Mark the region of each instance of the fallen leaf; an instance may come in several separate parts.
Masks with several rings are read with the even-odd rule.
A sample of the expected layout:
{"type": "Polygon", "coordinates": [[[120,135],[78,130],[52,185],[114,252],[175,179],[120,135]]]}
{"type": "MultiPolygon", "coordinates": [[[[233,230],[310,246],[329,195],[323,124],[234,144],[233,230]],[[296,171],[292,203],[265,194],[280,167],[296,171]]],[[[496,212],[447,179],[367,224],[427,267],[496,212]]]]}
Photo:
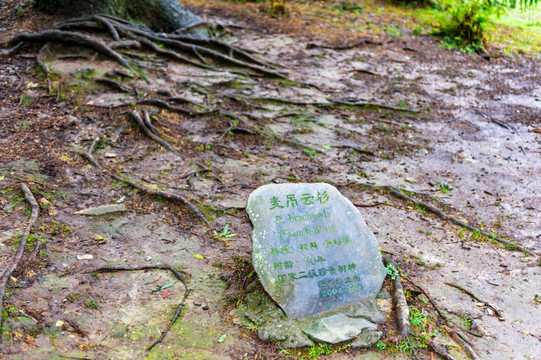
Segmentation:
{"type": "Polygon", "coordinates": [[[538,129],[531,129],[530,132],[535,133],[541,133],[541,128],[536,128],[538,129]]]}
{"type": "Polygon", "coordinates": [[[45,198],[41,198],[39,202],[45,207],[50,207],[51,205],[51,203],[45,198]]]}
{"type": "Polygon", "coordinates": [[[163,297],[161,298],[166,298],[169,294],[167,290],[163,291],[161,295],[163,297]]]}
{"type": "Polygon", "coordinates": [[[198,259],[202,259],[200,260],[204,259],[204,256],[200,254],[194,254],[193,257],[198,259]]]}
{"type": "Polygon", "coordinates": [[[226,338],[226,334],[224,334],[220,336],[218,340],[219,344],[220,343],[224,342],[226,338]]]}

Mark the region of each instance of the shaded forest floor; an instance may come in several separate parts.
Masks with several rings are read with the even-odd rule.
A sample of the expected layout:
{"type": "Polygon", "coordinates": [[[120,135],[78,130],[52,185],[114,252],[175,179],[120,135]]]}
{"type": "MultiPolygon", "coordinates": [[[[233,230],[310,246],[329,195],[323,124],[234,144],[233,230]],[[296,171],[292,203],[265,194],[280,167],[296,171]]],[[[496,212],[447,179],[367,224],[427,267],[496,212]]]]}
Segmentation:
{"type": "MultiPolygon", "coordinates": [[[[27,218],[27,206],[16,184],[28,182],[42,209],[22,261],[10,279],[4,317],[2,356],[8,359],[241,359],[315,358],[318,353],[329,352],[328,359],[407,358],[411,355],[392,342],[393,324],[385,329],[384,349],[349,349],[344,345],[290,351],[258,340],[256,328],[243,326],[233,311],[242,304],[246,289],[259,286],[251,266],[251,226],[243,208],[250,192],[268,182],[329,182],[356,204],[382,248],[462,326],[484,336],[469,339],[482,359],[541,358],[540,288],[540,260],[505,248],[390,195],[379,187],[387,185],[407,189],[415,196],[472,225],[541,253],[541,120],[541,86],[539,62],[526,56],[515,58],[503,56],[489,60],[442,49],[436,39],[426,36],[391,36],[387,33],[358,35],[327,23],[324,36],[290,18],[263,13],[240,14],[215,2],[197,10],[224,27],[223,39],[283,68],[295,82],[249,77],[229,70],[211,71],[171,62],[151,54],[161,69],[149,72],[148,83],[139,77],[122,82],[132,93],[117,92],[92,81],[121,67],[86,50],[52,45],[44,60],[52,70],[52,90],[34,62],[37,49],[27,49],[17,56],[0,59],[0,267],[10,262],[27,218]],[[180,156],[174,154],[145,136],[120,110],[107,107],[145,95],[154,97],[181,96],[197,103],[190,109],[219,108],[237,115],[237,120],[220,113],[195,117],[144,105],[180,156]],[[135,273],[91,274],[99,266],[135,266],[169,264],[186,272],[191,290],[182,315],[161,344],[148,353],[144,349],[159,336],[185,291],[179,282],[162,291],[152,291],[176,281],[171,274],[158,271],[135,273]],[[104,167],[151,189],[167,189],[188,198],[212,222],[209,228],[186,207],[148,196],[112,179],[72,151],[88,149],[98,136],[95,156],[104,167]],[[124,205],[128,211],[93,217],[74,214],[81,210],[106,204],[124,205]],[[480,294],[503,312],[501,319],[488,307],[445,283],[457,283],[480,294]],[[320,105],[315,104],[354,99],[384,106],[320,105]],[[213,233],[227,226],[236,235],[227,241],[213,233]],[[41,251],[31,259],[30,251],[41,241],[41,251]],[[202,172],[196,161],[212,170],[202,172]],[[260,134],[245,130],[258,127],[260,134]]],[[[10,1],[1,4],[0,33],[8,36],[19,29],[38,30],[54,22],[28,10],[16,15],[10,1]]],[[[424,316],[427,334],[437,330],[435,311],[415,289],[406,285],[410,303],[424,316]]],[[[457,359],[466,358],[443,333],[434,336],[445,343],[457,359]]],[[[418,349],[422,358],[434,356],[428,350],[418,349]]]]}

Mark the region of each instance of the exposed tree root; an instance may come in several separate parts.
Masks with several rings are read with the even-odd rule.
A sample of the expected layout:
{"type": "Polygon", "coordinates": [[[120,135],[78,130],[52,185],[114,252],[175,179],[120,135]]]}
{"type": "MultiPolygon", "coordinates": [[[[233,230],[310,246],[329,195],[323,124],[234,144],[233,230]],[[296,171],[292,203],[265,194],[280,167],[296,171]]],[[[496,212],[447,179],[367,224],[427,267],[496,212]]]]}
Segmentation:
{"type": "Polygon", "coordinates": [[[375,156],[374,152],[351,145],[340,145],[335,147],[340,148],[342,148],[351,149],[359,153],[371,156],[375,156]]]}
{"type": "Polygon", "coordinates": [[[477,294],[470,290],[466,289],[463,287],[457,284],[453,283],[445,283],[445,285],[451,286],[464,292],[477,301],[484,304],[493,310],[496,316],[503,318],[502,314],[501,313],[495,306],[484,300],[477,294]]]}
{"type": "Polygon", "coordinates": [[[465,349],[467,353],[471,356],[472,360],[479,360],[479,358],[475,352],[470,344],[462,338],[460,334],[453,330],[449,329],[448,330],[449,332],[455,341],[465,349]]]}
{"type": "Polygon", "coordinates": [[[391,259],[384,255],[383,258],[385,265],[393,269],[393,280],[394,286],[393,301],[395,308],[396,314],[396,318],[398,326],[399,334],[402,338],[407,339],[410,331],[410,325],[409,318],[410,314],[407,302],[402,285],[400,279],[400,269],[396,263],[391,259]]]}
{"type": "Polygon", "coordinates": [[[114,90],[125,93],[130,93],[133,91],[120,83],[111,79],[105,78],[96,78],[94,81],[97,83],[106,85],[114,90]]]}
{"type": "Polygon", "coordinates": [[[210,227],[211,225],[209,221],[205,217],[201,211],[186,198],[181,195],[163,191],[156,190],[152,190],[137,183],[110,172],[103,167],[99,163],[93,156],[92,153],[96,139],[91,146],[89,152],[73,151],[87,160],[93,165],[112,178],[139,190],[148,195],[153,196],[161,197],[167,200],[180,203],[186,206],[206,224],[210,227]]]}
{"type": "MultiPolygon", "coordinates": [[[[391,267],[395,275],[394,281],[395,291],[393,295],[393,300],[397,313],[397,322],[400,336],[404,338],[404,335],[410,332],[409,327],[409,311],[407,303],[401,283],[399,274],[404,272],[390,257],[383,255],[384,264],[391,267]]],[[[406,280],[424,294],[432,305],[438,314],[444,321],[444,326],[446,330],[465,351],[474,359],[478,359],[473,348],[466,339],[466,336],[459,331],[452,328],[451,320],[439,307],[424,289],[409,279],[406,280]]],[[[443,347],[432,341],[427,341],[435,352],[447,359],[454,359],[443,347]]],[[[478,337],[483,336],[469,331],[468,332],[478,337]]],[[[474,299],[481,301],[477,298],[474,299]]],[[[452,286],[454,285],[446,284],[452,286]]]]}
{"type": "Polygon", "coordinates": [[[146,350],[149,351],[155,346],[161,342],[165,337],[167,333],[174,324],[178,318],[186,300],[188,296],[192,291],[189,287],[182,273],[173,267],[168,265],[152,265],[148,266],[143,266],[134,268],[114,267],[101,267],[92,271],[97,273],[104,272],[134,271],[153,270],[157,269],[160,270],[168,270],[172,272],[183,284],[185,289],[183,297],[177,308],[173,317],[166,328],[162,333],[159,339],[153,342],[146,350]]]}
{"type": "Polygon", "coordinates": [[[170,144],[165,140],[154,134],[150,128],[148,128],[144,121],[138,113],[137,111],[130,111],[129,114],[130,118],[135,121],[138,126],[148,137],[157,142],[163,146],[168,150],[179,157],[185,160],[185,156],[180,153],[170,144]]]}
{"type": "Polygon", "coordinates": [[[427,210],[436,215],[444,220],[448,220],[457,225],[473,232],[479,233],[481,235],[502,244],[528,254],[532,256],[537,256],[534,252],[520,245],[516,244],[504,239],[499,236],[487,233],[479,229],[472,226],[468,225],[461,221],[447,214],[433,206],[429,204],[414,198],[405,194],[399,189],[390,186],[386,186],[382,188],[384,188],[391,193],[396,196],[400,198],[411,202],[427,210]]]}
{"type": "MultiPolygon", "coordinates": [[[[170,143],[156,135],[153,131],[157,130],[157,134],[158,133],[165,135],[165,134],[151,124],[148,115],[145,110],[145,120],[139,115],[137,111],[130,111],[129,114],[130,118],[136,122],[138,126],[148,137],[157,142],[174,154],[183,159],[186,159],[186,157],[177,151],[170,143]],[[148,127],[147,123],[150,125],[148,127]]],[[[191,161],[196,165],[209,172],[212,173],[212,170],[207,168],[205,165],[197,161],[191,161]]],[[[213,174],[215,179],[219,182],[222,182],[220,178],[213,174]]]]}
{"type": "Polygon", "coordinates": [[[36,57],[36,61],[46,76],[48,84],[48,90],[49,96],[51,93],[51,88],[50,71],[49,67],[41,60],[41,56],[44,51],[48,49],[49,43],[46,43],[39,51],[36,57]]]}
{"type": "Polygon", "coordinates": [[[455,360],[455,358],[449,354],[443,346],[439,344],[434,341],[430,340],[428,342],[434,352],[443,357],[444,360],[455,360]]]}
{"type": "Polygon", "coordinates": [[[36,33],[21,33],[16,35],[7,42],[8,46],[14,46],[20,43],[42,43],[51,42],[72,43],[88,47],[104,55],[113,59],[123,66],[131,70],[133,70],[130,64],[122,56],[105,44],[88,35],[82,33],[58,30],[46,30],[36,33]]]}
{"type": "Polygon", "coordinates": [[[285,99],[273,97],[259,97],[257,98],[248,98],[251,100],[269,101],[288,104],[304,106],[313,106],[325,108],[329,108],[341,105],[358,107],[365,108],[369,107],[387,109],[400,112],[419,113],[422,111],[414,109],[403,108],[382,104],[351,99],[337,100],[331,100],[327,102],[308,102],[285,99]]]}
{"type": "MultiPolygon", "coordinates": [[[[13,259],[4,271],[0,279],[0,314],[2,314],[3,308],[3,303],[7,281],[10,275],[17,266],[21,258],[31,229],[34,225],[39,215],[39,206],[34,196],[26,184],[22,183],[19,185],[25,196],[26,201],[31,205],[31,214],[29,220],[21,238],[18,249],[13,259]]],[[[2,328],[2,316],[0,316],[0,328],[2,328]]],[[[0,336],[0,342],[2,341],[0,336]]]]}

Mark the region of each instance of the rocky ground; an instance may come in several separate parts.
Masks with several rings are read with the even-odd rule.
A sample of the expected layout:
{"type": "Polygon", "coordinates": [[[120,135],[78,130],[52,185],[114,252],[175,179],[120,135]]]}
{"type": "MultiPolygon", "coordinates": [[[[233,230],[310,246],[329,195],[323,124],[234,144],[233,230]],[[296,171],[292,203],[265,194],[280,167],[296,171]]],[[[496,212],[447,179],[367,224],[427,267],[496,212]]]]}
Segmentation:
{"type": "MultiPolygon", "coordinates": [[[[462,326],[479,335],[469,339],[481,359],[533,359],[541,357],[540,291],[541,287],[539,259],[501,246],[392,195],[383,186],[407,189],[416,197],[475,227],[501,236],[541,254],[541,141],[540,134],[541,86],[539,62],[528,57],[487,59],[441,49],[433,37],[374,37],[350,49],[321,48],[318,37],[284,31],[264,32],[237,18],[209,18],[226,25],[226,40],[284,68],[293,79],[309,85],[243,76],[230,70],[209,71],[155,58],[164,68],[151,72],[147,83],[139,77],[125,82],[139,94],[172,93],[209,107],[223,107],[238,114],[244,122],[240,124],[220,113],[197,118],[145,106],[180,155],[176,155],[147,137],[118,110],[99,108],[135,98],[96,84],[92,80],[121,67],[86,50],[54,46],[43,58],[54,73],[50,94],[47,80],[35,65],[36,48],[25,49],[18,56],[0,57],[0,189],[0,261],[2,268],[11,261],[27,217],[28,208],[16,184],[26,181],[42,207],[29,241],[28,250],[10,279],[5,302],[2,354],[5,359],[77,358],[82,359],[238,359],[313,358],[328,351],[328,359],[409,358],[407,350],[393,343],[393,322],[383,327],[385,349],[349,349],[344,345],[291,351],[258,339],[256,325],[243,324],[234,310],[243,304],[246,292],[259,286],[251,264],[251,226],[243,207],[251,191],[270,182],[329,182],[354,202],[379,241],[381,249],[395,260],[415,283],[462,326]],[[153,189],[166,189],[188,198],[212,223],[208,227],[186,207],[134,190],[92,166],[72,150],[87,150],[95,138],[100,137],[94,157],[107,169],[153,189]],[[184,286],[167,271],[92,273],[99,266],[137,266],[168,264],[183,271],[192,290],[180,317],[162,342],[149,352],[144,349],[160,336],[184,293],[184,286]],[[75,212],[105,204],[125,205],[126,211],[91,217],[75,212]],[[348,105],[322,106],[314,104],[349,99],[385,105],[361,107],[348,105]],[[475,300],[449,283],[474,291],[482,300],[475,300]],[[262,129],[262,136],[244,130],[250,125],[262,129]],[[215,236],[227,226],[234,237],[215,236]],[[35,257],[29,255],[38,241],[43,243],[35,257]],[[212,172],[202,172],[195,162],[206,165],[212,172]],[[86,58],[65,57],[71,54],[84,54],[86,58]],[[502,312],[499,317],[487,302],[502,312]]],[[[5,2],[0,23],[6,37],[21,28],[34,30],[40,25],[32,11],[14,15],[13,3],[5,2]]],[[[434,309],[410,282],[404,282],[411,302],[424,316],[427,334],[439,330],[434,309]]],[[[457,358],[467,358],[444,332],[433,336],[457,358]]],[[[418,349],[422,358],[431,358],[430,350],[418,349]]]]}

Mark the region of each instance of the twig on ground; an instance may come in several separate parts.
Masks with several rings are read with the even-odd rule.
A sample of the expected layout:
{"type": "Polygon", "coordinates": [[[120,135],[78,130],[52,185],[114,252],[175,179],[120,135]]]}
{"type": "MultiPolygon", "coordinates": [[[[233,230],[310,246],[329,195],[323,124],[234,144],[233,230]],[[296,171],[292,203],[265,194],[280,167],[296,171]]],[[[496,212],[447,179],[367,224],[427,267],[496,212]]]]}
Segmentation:
{"type": "Polygon", "coordinates": [[[354,206],[359,207],[375,207],[383,205],[390,205],[386,202],[376,202],[371,204],[359,203],[353,203],[354,206]]]}
{"type": "MultiPolygon", "coordinates": [[[[17,266],[21,258],[31,229],[34,225],[39,215],[39,206],[34,196],[26,184],[20,182],[20,187],[24,194],[27,202],[31,205],[31,214],[29,220],[21,238],[18,249],[12,261],[5,269],[0,279],[0,314],[2,314],[3,308],[3,303],[7,281],[10,275],[17,266]]],[[[2,328],[2,318],[0,315],[0,328],[2,328]]],[[[0,337],[0,342],[2,341],[0,337]]]]}
{"type": "Polygon", "coordinates": [[[351,149],[360,153],[363,154],[371,156],[375,156],[374,152],[354,146],[355,145],[339,145],[334,147],[340,148],[351,149]]]}
{"type": "Polygon", "coordinates": [[[157,270],[168,270],[172,272],[183,284],[185,289],[183,297],[177,308],[173,317],[166,328],[162,333],[159,339],[152,343],[146,350],[149,351],[155,346],[161,342],[165,337],[167,333],[174,324],[179,316],[181,311],[184,306],[185,301],[192,290],[189,288],[187,283],[182,273],[173,267],[168,265],[153,265],[149,266],[143,266],[134,268],[114,267],[101,267],[91,272],[107,272],[128,271],[157,270]]]}
{"type": "Polygon", "coordinates": [[[69,319],[68,320],[67,318],[63,320],[68,323],[70,326],[74,328],[75,332],[81,336],[81,337],[85,337],[86,336],[86,332],[82,330],[76,321],[69,319]]]}
{"type": "Polygon", "coordinates": [[[463,287],[457,284],[453,283],[445,283],[445,285],[451,286],[464,292],[477,301],[484,304],[493,310],[496,316],[503,318],[503,317],[500,311],[493,305],[486,301],[482,299],[481,298],[479,294],[477,294],[470,290],[466,289],[463,287]]]}
{"type": "Polygon", "coordinates": [[[321,44],[311,43],[307,44],[306,47],[307,49],[320,48],[335,50],[346,50],[361,46],[366,44],[379,45],[383,45],[383,43],[381,42],[366,38],[367,39],[362,39],[362,40],[348,45],[344,45],[338,46],[321,44]]]}

